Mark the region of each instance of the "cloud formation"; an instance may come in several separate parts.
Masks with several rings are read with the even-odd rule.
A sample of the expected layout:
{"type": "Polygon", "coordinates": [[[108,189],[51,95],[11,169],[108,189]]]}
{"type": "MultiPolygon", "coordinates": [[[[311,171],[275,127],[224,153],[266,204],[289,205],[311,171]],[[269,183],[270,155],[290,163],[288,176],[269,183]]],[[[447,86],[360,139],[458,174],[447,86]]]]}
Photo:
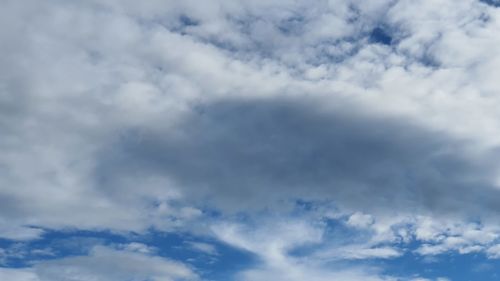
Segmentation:
{"type": "Polygon", "coordinates": [[[101,280],[105,281],[134,280],[170,281],[183,280],[198,280],[197,275],[188,267],[180,263],[161,258],[146,255],[139,252],[125,251],[120,251],[105,247],[97,246],[91,251],[89,256],[73,257],[38,263],[30,270],[1,269],[0,276],[5,278],[4,280],[22,281],[26,280],[35,281],[46,281],[50,280],[65,281],[80,281],[101,280]]]}
{"type": "Polygon", "coordinates": [[[450,212],[471,215],[497,211],[498,191],[491,177],[497,167],[490,166],[496,156],[494,151],[478,155],[467,155],[467,143],[449,137],[444,134],[420,127],[407,120],[396,120],[392,118],[361,113],[355,108],[326,108],[304,98],[299,100],[276,99],[219,101],[212,104],[198,106],[171,131],[141,131],[139,141],[127,139],[114,143],[110,153],[102,152],[104,159],[96,170],[109,179],[101,189],[111,186],[113,177],[122,178],[132,174],[136,177],[145,178],[159,174],[166,175],[191,198],[214,199],[217,207],[242,208],[247,204],[249,208],[270,206],[281,200],[332,200],[343,206],[367,211],[390,210],[446,213],[450,212]]]}
{"type": "Polygon", "coordinates": [[[204,279],[186,260],[178,261],[162,256],[161,248],[144,238],[153,233],[173,233],[190,237],[181,244],[218,259],[225,252],[211,243],[222,243],[258,258],[259,263],[240,270],[234,275],[243,280],[428,280],[421,276],[393,276],[381,267],[365,266],[371,260],[391,260],[457,254],[481,254],[486,259],[498,259],[500,241],[498,155],[500,140],[498,83],[500,11],[498,1],[488,0],[377,0],[366,3],[349,0],[304,1],[300,0],[121,1],[4,1],[0,13],[0,246],[0,280],[123,280],[127,275],[138,279],[179,280],[204,279]],[[123,237],[142,237],[134,242],[112,243],[101,238],[68,256],[60,256],[48,246],[29,249],[36,241],[56,233],[69,236],[78,231],[109,233],[123,237]],[[27,260],[24,268],[7,268],[15,258],[27,260]]]}

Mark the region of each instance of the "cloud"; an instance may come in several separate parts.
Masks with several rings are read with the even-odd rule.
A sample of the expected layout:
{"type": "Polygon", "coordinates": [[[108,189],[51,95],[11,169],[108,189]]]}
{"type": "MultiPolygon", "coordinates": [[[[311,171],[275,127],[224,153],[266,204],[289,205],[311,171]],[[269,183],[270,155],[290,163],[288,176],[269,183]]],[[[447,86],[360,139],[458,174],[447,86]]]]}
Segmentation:
{"type": "Polygon", "coordinates": [[[497,243],[497,245],[494,245],[487,249],[487,251],[486,251],[490,258],[500,258],[500,247],[497,243]]]}
{"type": "Polygon", "coordinates": [[[372,216],[358,212],[356,212],[350,216],[347,222],[348,225],[353,227],[364,228],[368,227],[373,224],[374,220],[372,216]]]}
{"type": "Polygon", "coordinates": [[[204,253],[210,255],[215,256],[219,255],[215,246],[211,244],[200,242],[189,242],[187,243],[190,248],[196,251],[204,253]]]}
{"type": "Polygon", "coordinates": [[[274,280],[302,280],[306,279],[315,281],[330,280],[395,280],[390,277],[382,276],[377,268],[363,267],[340,267],[328,265],[313,255],[308,255],[301,257],[290,254],[293,250],[304,246],[317,244],[322,242],[322,226],[314,223],[296,219],[292,220],[260,220],[259,226],[251,228],[237,223],[226,223],[214,226],[213,230],[217,238],[227,243],[255,254],[260,260],[259,264],[241,271],[236,278],[240,280],[252,281],[273,279],[274,280]]]}
{"type": "MultiPolygon", "coordinates": [[[[405,243],[420,242],[416,252],[425,255],[485,252],[490,258],[497,258],[499,197],[498,158],[500,139],[497,70],[500,66],[498,26],[500,14],[495,1],[466,0],[372,1],[363,4],[349,0],[320,1],[313,4],[306,0],[238,1],[81,1],[5,1],[0,15],[0,238],[29,242],[55,230],[88,230],[141,235],[149,231],[190,232],[211,237],[255,254],[266,262],[241,274],[243,280],[274,279],[298,280],[310,276],[312,280],[348,279],[385,280],[380,271],[363,268],[329,271],[316,255],[318,264],[303,263],[293,251],[318,254],[312,245],[320,244],[340,259],[396,258],[405,251],[405,243]],[[252,231],[249,224],[267,212],[267,218],[252,231]],[[260,242],[246,235],[245,231],[256,234],[260,242]],[[277,231],[285,242],[272,239],[277,231]],[[227,222],[239,215],[237,226],[227,222]]],[[[76,245],[85,250],[94,248],[90,255],[37,263],[34,269],[2,270],[7,279],[57,278],[55,268],[68,268],[96,278],[114,280],[129,269],[108,265],[119,273],[105,272],[96,261],[106,256],[125,262],[137,261],[152,264],[150,270],[168,280],[178,277],[163,274],[159,266],[173,266],[169,260],[151,256],[157,249],[146,244],[126,244],[117,250],[90,245],[76,245]]],[[[223,254],[208,245],[194,240],[190,246],[202,252],[223,254]]],[[[148,278],[146,272],[136,272],[140,277],[148,278]]]]}
{"type": "Polygon", "coordinates": [[[374,258],[387,259],[396,258],[402,256],[403,254],[400,250],[390,247],[374,247],[376,248],[363,247],[363,245],[354,245],[350,246],[346,246],[324,251],[319,254],[319,258],[323,258],[329,260],[351,260],[374,259],[374,258]]]}
{"type": "Polygon", "coordinates": [[[0,232],[2,237],[5,238],[15,240],[29,240],[34,239],[38,237],[43,234],[43,230],[39,228],[26,226],[13,225],[7,222],[0,222],[0,232]]]}
{"type": "Polygon", "coordinates": [[[1,280],[26,281],[54,281],[59,280],[64,281],[73,280],[77,281],[98,280],[108,281],[129,280],[145,280],[164,281],[187,280],[198,280],[197,275],[188,267],[182,263],[176,262],[160,257],[156,257],[133,251],[121,251],[106,247],[100,246],[95,246],[88,256],[83,256],[69,257],[38,262],[30,269],[10,269],[0,268],[0,277],[5,277],[1,280]]]}
{"type": "Polygon", "coordinates": [[[379,281],[386,280],[384,281],[398,280],[390,277],[384,277],[378,276],[372,272],[368,271],[366,272],[362,269],[355,270],[357,269],[336,272],[332,272],[317,270],[305,270],[302,268],[291,264],[288,268],[284,268],[280,270],[266,269],[249,270],[242,273],[239,277],[241,280],[248,281],[254,281],[270,279],[282,281],[289,280],[297,281],[306,279],[314,281],[341,280],[346,280],[359,281],[363,280],[372,281],[379,281]]]}
{"type": "Polygon", "coordinates": [[[467,144],[442,134],[421,128],[409,122],[376,116],[354,113],[356,109],[350,111],[338,109],[327,111],[323,108],[305,100],[281,99],[264,100],[229,100],[201,106],[179,124],[173,132],[144,130],[139,143],[126,140],[114,143],[112,149],[103,152],[97,171],[109,179],[102,188],[109,188],[114,178],[122,178],[132,171],[141,177],[150,177],[159,174],[168,175],[173,183],[181,187],[188,198],[211,199],[218,208],[250,208],[270,206],[275,202],[285,199],[332,200],[340,205],[368,211],[386,210],[434,212],[441,214],[460,213],[467,215],[496,212],[499,195],[491,176],[495,168],[483,164],[492,162],[487,158],[494,156],[494,151],[483,156],[486,160],[467,154],[467,144]],[[114,163],[127,163],[118,166],[114,163]]]}
{"type": "MultiPolygon", "coordinates": [[[[240,1],[230,4],[217,1],[208,6],[197,3],[152,2],[140,4],[129,1],[59,3],[52,1],[30,5],[9,1],[1,15],[9,29],[2,29],[3,52],[2,89],[2,150],[1,211],[5,216],[0,224],[4,237],[22,239],[42,235],[33,225],[51,228],[111,229],[117,231],[143,231],[151,226],[170,230],[200,215],[201,211],[191,206],[171,207],[183,197],[208,196],[222,204],[217,208],[253,208],[291,197],[321,198],[325,195],[352,207],[383,206],[386,197],[395,207],[454,211],[463,203],[467,211],[480,212],[477,202],[484,200],[488,208],[495,209],[495,198],[492,157],[469,158],[464,150],[483,149],[483,142],[494,143],[497,135],[495,97],[476,94],[494,78],[487,75],[495,65],[494,60],[466,67],[481,58],[481,52],[463,48],[453,40],[482,40],[495,26],[495,14],[491,7],[470,1],[458,4],[442,0],[438,16],[430,12],[410,16],[416,5],[429,10],[429,2],[420,3],[381,1],[360,5],[350,1],[336,1],[314,5],[304,1],[240,1]],[[437,20],[442,16],[451,22],[469,20],[454,38],[434,36],[447,28],[437,20]],[[391,47],[369,43],[370,32],[381,28],[394,42],[391,47]],[[443,50],[456,50],[466,60],[458,63],[465,68],[454,68],[443,50]],[[463,146],[446,133],[458,134],[479,142],[478,148],[463,146]],[[334,104],[351,109],[315,114],[317,104],[334,104]],[[445,68],[437,70],[422,63],[424,55],[436,57],[445,68]],[[395,116],[409,121],[386,120],[377,115],[404,113],[395,116]],[[259,122],[269,123],[263,133],[255,131],[259,122]],[[251,146],[250,141],[255,142],[253,155],[240,149],[251,146]],[[170,139],[180,131],[190,140],[170,139]],[[371,203],[371,186],[377,186],[377,195],[371,203]],[[471,70],[484,82],[470,81],[471,70]],[[131,173],[127,170],[141,161],[144,165],[131,173]],[[279,114],[292,114],[291,123],[279,114]],[[229,120],[214,120],[225,113],[229,120]],[[159,160],[175,150],[163,163],[159,160]],[[279,161],[290,161],[290,165],[280,165],[279,161]],[[379,133],[365,128],[381,128],[379,133]],[[372,149],[365,158],[362,151],[372,149]],[[461,191],[451,193],[451,186],[461,191]],[[144,160],[148,153],[156,156],[144,160]]],[[[488,44],[496,44],[492,36],[488,44]]]]}
{"type": "Polygon", "coordinates": [[[464,254],[479,252],[488,252],[495,244],[498,238],[498,225],[492,224],[481,225],[476,223],[466,222],[459,222],[452,220],[440,220],[435,218],[421,217],[415,221],[415,238],[423,243],[415,252],[424,255],[437,255],[454,251],[464,254]]]}
{"type": "Polygon", "coordinates": [[[0,277],[2,280],[21,281],[39,281],[39,280],[34,273],[30,270],[15,269],[5,268],[0,268],[0,277]]]}
{"type": "Polygon", "coordinates": [[[151,254],[156,252],[158,250],[153,247],[151,247],[142,243],[132,242],[132,243],[121,245],[118,247],[126,251],[133,252],[135,252],[145,254],[151,254]]]}

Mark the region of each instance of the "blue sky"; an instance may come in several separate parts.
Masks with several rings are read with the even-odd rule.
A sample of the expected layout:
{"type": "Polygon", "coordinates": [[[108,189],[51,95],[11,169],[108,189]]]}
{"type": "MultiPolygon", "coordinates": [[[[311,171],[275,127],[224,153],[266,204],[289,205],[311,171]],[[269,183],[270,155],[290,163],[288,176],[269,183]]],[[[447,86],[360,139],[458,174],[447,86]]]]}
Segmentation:
{"type": "Polygon", "coordinates": [[[499,280],[500,259],[500,124],[498,72],[500,68],[500,10],[498,0],[377,0],[371,1],[335,0],[139,1],[128,0],[24,1],[6,0],[0,10],[0,230],[0,280],[21,281],[445,281],[499,280]]]}

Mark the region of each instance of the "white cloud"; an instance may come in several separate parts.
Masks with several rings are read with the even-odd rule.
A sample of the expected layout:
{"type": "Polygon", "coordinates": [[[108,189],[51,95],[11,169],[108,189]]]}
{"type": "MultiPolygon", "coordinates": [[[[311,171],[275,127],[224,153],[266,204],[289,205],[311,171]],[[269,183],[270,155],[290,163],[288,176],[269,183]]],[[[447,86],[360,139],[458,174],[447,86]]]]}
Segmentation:
{"type": "Polygon", "coordinates": [[[500,245],[498,244],[496,244],[487,249],[486,253],[487,253],[490,258],[494,258],[495,259],[500,258],[500,245]]]}
{"type": "Polygon", "coordinates": [[[59,257],[50,249],[44,249],[37,251],[21,244],[0,251],[0,260],[12,258],[21,259],[25,256],[32,256],[49,255],[51,259],[34,259],[29,263],[34,265],[29,268],[8,269],[0,267],[0,280],[23,280],[50,281],[58,280],[65,281],[72,280],[85,281],[89,280],[117,281],[129,278],[133,279],[161,281],[190,280],[199,280],[197,273],[189,266],[179,262],[155,255],[156,249],[140,243],[134,243],[116,245],[116,247],[94,246],[84,255],[63,257],[59,257]]]}
{"type": "Polygon", "coordinates": [[[1,237],[8,239],[17,240],[31,240],[37,238],[45,232],[42,229],[38,228],[22,226],[18,225],[12,225],[12,223],[4,222],[0,221],[0,229],[1,237]]]}
{"type": "Polygon", "coordinates": [[[498,226],[495,224],[480,225],[475,223],[460,222],[455,220],[445,220],[428,217],[420,217],[416,220],[415,229],[415,238],[424,243],[415,251],[422,255],[437,255],[448,252],[454,251],[463,254],[486,251],[488,253],[487,249],[493,245],[498,238],[498,226]]]}
{"type": "MultiPolygon", "coordinates": [[[[238,275],[238,280],[252,281],[263,280],[311,280],[315,281],[332,280],[350,280],[354,281],[361,280],[379,281],[384,280],[397,280],[379,273],[379,269],[367,267],[344,267],[340,268],[332,265],[327,266],[324,260],[320,257],[312,255],[302,257],[289,254],[293,250],[303,246],[314,245],[322,242],[321,227],[298,220],[279,220],[266,222],[250,229],[240,225],[227,223],[215,226],[213,230],[217,238],[225,242],[253,253],[261,260],[261,264],[241,271],[238,275]]],[[[365,258],[377,256],[386,257],[393,254],[389,249],[374,249],[370,250],[364,249],[364,257],[357,256],[344,258],[365,258]]]]}
{"type": "Polygon", "coordinates": [[[218,255],[218,253],[217,249],[214,245],[206,243],[200,242],[196,242],[192,241],[187,243],[190,248],[196,251],[197,251],[210,255],[218,255]]]}
{"type": "Polygon", "coordinates": [[[0,279],[2,280],[17,281],[40,281],[36,275],[30,270],[16,269],[4,268],[0,268],[0,279]]]}
{"type": "Polygon", "coordinates": [[[337,249],[338,253],[338,257],[344,259],[359,259],[382,258],[394,258],[398,257],[402,255],[402,253],[396,249],[390,247],[368,248],[348,247],[337,249]]]}
{"type": "Polygon", "coordinates": [[[359,212],[355,212],[357,213],[352,214],[347,221],[347,224],[351,226],[360,228],[364,228],[368,227],[374,223],[373,218],[371,215],[365,214],[359,212]]]}
{"type": "Polygon", "coordinates": [[[81,281],[94,280],[115,281],[130,279],[162,281],[189,280],[198,280],[197,276],[190,268],[183,264],[160,257],[152,256],[137,252],[123,251],[119,251],[108,247],[97,246],[90,252],[89,256],[84,256],[70,257],[40,262],[35,264],[33,272],[35,272],[40,281],[76,280],[81,281]]]}
{"type": "Polygon", "coordinates": [[[152,254],[156,252],[157,250],[156,248],[152,247],[149,246],[142,243],[134,242],[127,244],[119,245],[119,248],[126,251],[135,252],[143,254],[152,254]]]}
{"type": "Polygon", "coordinates": [[[239,277],[241,280],[248,281],[271,280],[283,281],[287,280],[294,281],[306,280],[317,281],[339,280],[362,281],[395,281],[395,278],[379,276],[378,274],[372,271],[364,269],[354,269],[334,271],[330,271],[319,269],[304,268],[294,264],[289,264],[286,268],[276,269],[259,269],[249,270],[241,273],[239,277]]]}

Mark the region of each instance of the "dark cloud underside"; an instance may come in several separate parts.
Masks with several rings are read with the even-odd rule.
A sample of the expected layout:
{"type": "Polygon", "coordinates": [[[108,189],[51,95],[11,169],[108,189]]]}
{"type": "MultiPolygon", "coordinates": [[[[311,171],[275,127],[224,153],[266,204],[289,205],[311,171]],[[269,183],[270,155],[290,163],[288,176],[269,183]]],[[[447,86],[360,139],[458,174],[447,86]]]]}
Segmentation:
{"type": "Polygon", "coordinates": [[[281,200],[292,200],[298,198],[309,200],[332,200],[346,206],[375,210],[387,210],[395,207],[408,210],[454,211],[478,212],[484,207],[497,211],[496,203],[500,196],[488,180],[491,170],[485,165],[479,165],[464,153],[465,144],[439,133],[421,128],[407,121],[353,113],[358,111],[347,108],[331,112],[321,111],[315,103],[288,99],[256,100],[242,100],[232,99],[199,106],[181,122],[176,130],[167,132],[137,129],[136,136],[123,137],[108,151],[104,151],[97,173],[103,187],[116,185],[119,178],[149,175],[167,175],[191,198],[208,198],[216,202],[215,206],[222,208],[262,208],[281,200]]]}

